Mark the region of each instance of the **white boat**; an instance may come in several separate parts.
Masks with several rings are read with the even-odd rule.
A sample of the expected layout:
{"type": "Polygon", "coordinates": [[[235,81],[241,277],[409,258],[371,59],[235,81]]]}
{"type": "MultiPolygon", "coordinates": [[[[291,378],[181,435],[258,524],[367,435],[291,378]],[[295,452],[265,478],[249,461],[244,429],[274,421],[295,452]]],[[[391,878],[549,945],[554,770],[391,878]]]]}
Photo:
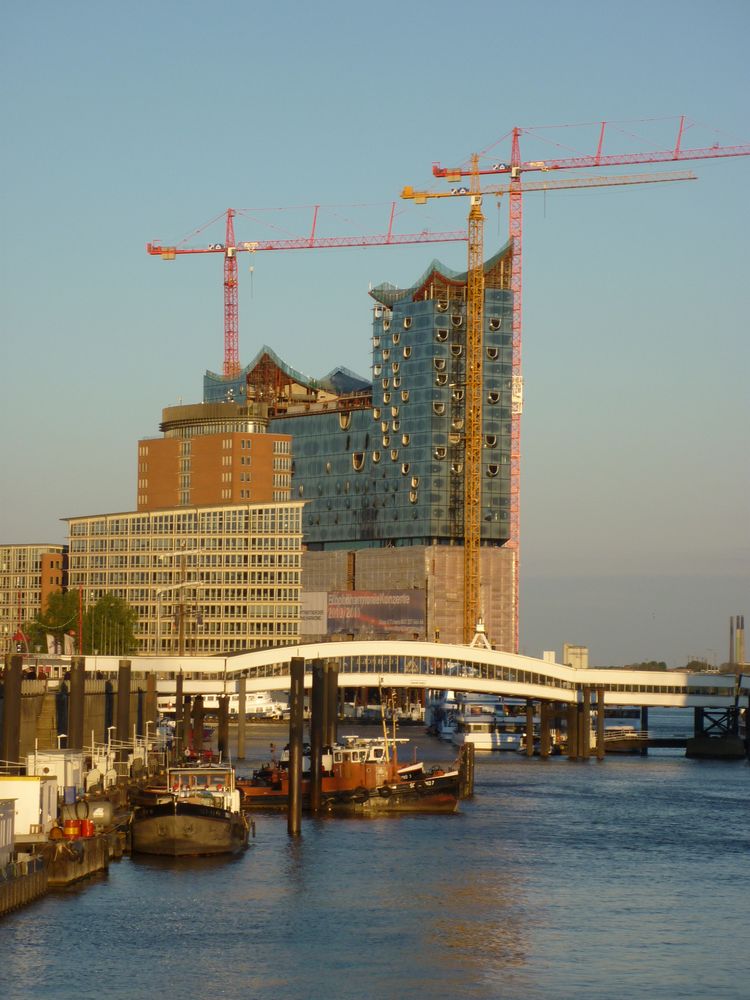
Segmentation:
{"type": "Polygon", "coordinates": [[[526,721],[524,717],[498,717],[495,713],[478,715],[470,715],[459,718],[456,731],[451,739],[455,746],[459,746],[469,743],[473,744],[476,750],[492,751],[497,750],[518,750],[525,744],[526,732],[526,721]]]}

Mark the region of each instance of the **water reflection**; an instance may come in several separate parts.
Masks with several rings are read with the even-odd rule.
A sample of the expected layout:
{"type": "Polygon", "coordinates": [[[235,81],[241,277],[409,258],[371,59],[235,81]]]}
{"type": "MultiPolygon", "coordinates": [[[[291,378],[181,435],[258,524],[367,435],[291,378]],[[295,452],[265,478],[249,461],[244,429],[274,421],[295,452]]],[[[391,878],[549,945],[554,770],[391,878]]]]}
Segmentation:
{"type": "Polygon", "coordinates": [[[477,797],[454,816],[398,816],[376,819],[303,817],[302,837],[289,839],[285,815],[257,815],[257,838],[246,852],[236,857],[175,860],[143,856],[113,863],[108,875],[4,917],[0,942],[0,995],[3,1000],[132,1000],[167,991],[174,996],[294,1000],[388,998],[492,1000],[499,996],[535,998],[554,996],[599,1000],[627,978],[627,994],[661,998],[738,997],[736,935],[725,934],[728,914],[735,929],[747,925],[749,914],[743,865],[750,843],[746,820],[747,767],[696,766],[677,757],[568,764],[565,760],[542,762],[500,755],[477,762],[477,797]]]}

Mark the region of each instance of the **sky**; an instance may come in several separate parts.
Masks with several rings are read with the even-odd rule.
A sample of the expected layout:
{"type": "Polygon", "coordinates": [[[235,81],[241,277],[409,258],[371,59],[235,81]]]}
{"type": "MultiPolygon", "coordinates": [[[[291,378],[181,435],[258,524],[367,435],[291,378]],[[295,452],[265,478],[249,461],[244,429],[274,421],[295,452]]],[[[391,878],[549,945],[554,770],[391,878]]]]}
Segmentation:
{"type": "MultiPolygon", "coordinates": [[[[477,151],[486,163],[509,158],[508,132],[521,125],[524,160],[593,153],[600,121],[609,121],[606,153],[672,148],[680,114],[688,119],[683,147],[750,144],[748,36],[750,7],[744,0],[635,0],[624,8],[596,2],[517,4],[485,2],[274,3],[41,2],[4,4],[0,60],[2,92],[0,367],[2,374],[0,456],[0,543],[66,541],[65,516],[135,509],[136,440],[157,435],[162,407],[201,400],[203,372],[223,368],[222,258],[203,254],[167,262],[146,255],[147,241],[177,242],[217,217],[190,245],[223,241],[222,212],[236,207],[238,240],[284,238],[308,233],[314,204],[320,206],[318,235],[382,233],[403,185],[440,190],[430,165],[465,163],[477,151]]],[[[521,487],[521,649],[532,656],[570,642],[589,646],[593,663],[617,665],[655,659],[679,667],[695,656],[719,664],[728,658],[728,616],[750,610],[748,427],[748,189],[750,156],[688,164],[698,181],[529,195],[524,200],[522,483],[521,487]]],[[[435,258],[460,271],[467,266],[462,242],[403,247],[258,253],[240,257],[240,360],[246,365],[265,343],[296,368],[317,377],[341,364],[367,376],[370,364],[371,285],[387,281],[408,287],[435,258]]],[[[398,200],[395,232],[463,230],[466,200],[438,199],[422,207],[398,200]]],[[[507,206],[485,199],[487,257],[507,239],[507,206]]]]}

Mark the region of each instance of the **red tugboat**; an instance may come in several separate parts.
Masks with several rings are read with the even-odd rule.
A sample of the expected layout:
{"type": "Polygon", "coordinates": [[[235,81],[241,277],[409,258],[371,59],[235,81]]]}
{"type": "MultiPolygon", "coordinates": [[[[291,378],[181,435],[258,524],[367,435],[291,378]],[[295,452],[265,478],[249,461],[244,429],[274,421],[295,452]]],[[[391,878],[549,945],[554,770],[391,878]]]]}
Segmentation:
{"type": "MultiPolygon", "coordinates": [[[[457,809],[459,793],[459,770],[436,767],[428,771],[421,762],[403,766],[398,763],[398,744],[410,742],[404,739],[370,738],[346,736],[343,743],[324,749],[322,757],[322,808],[331,813],[374,815],[385,813],[411,813],[415,812],[452,813],[457,809]]],[[[289,792],[288,750],[284,750],[280,761],[273,760],[254,772],[251,778],[238,778],[236,784],[241,794],[243,810],[287,808],[289,792]]],[[[303,759],[302,794],[303,808],[310,808],[310,748],[305,745],[303,759]]]]}

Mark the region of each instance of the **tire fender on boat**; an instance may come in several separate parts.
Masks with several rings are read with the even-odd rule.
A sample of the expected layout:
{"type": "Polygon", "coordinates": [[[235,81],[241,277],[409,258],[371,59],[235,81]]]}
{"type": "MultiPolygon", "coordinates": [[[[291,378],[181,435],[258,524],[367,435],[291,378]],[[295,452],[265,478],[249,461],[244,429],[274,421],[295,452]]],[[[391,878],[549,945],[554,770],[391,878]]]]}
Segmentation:
{"type": "Polygon", "coordinates": [[[378,793],[381,797],[386,798],[390,797],[392,792],[391,788],[387,785],[383,785],[378,788],[378,793]]]}

